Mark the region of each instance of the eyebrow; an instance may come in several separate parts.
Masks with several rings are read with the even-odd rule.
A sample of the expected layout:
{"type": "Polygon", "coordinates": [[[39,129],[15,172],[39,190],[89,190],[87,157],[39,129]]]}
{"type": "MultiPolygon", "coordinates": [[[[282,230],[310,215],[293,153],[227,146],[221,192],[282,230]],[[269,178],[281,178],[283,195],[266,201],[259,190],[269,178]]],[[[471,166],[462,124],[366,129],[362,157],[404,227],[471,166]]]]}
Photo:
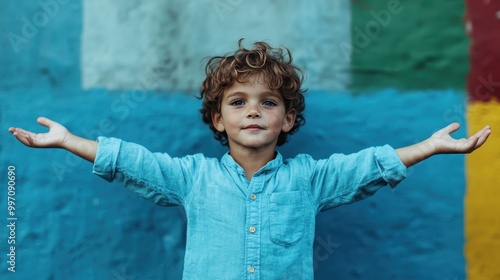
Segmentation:
{"type": "MultiPolygon", "coordinates": [[[[246,95],[248,93],[240,91],[236,91],[236,92],[231,93],[227,95],[226,100],[234,96],[242,95],[246,95]]],[[[265,92],[260,92],[260,94],[270,95],[279,98],[281,98],[281,95],[272,91],[263,91],[265,92]]]]}

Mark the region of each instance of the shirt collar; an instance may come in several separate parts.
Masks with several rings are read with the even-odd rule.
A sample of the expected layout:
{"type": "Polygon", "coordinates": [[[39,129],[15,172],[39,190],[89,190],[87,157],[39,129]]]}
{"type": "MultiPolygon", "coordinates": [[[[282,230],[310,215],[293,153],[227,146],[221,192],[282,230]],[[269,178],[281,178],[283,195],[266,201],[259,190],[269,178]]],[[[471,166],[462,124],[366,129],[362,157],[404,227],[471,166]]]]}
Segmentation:
{"type": "MultiPolygon", "coordinates": [[[[283,158],[280,152],[276,152],[276,155],[274,159],[270,161],[264,166],[259,169],[255,174],[256,175],[263,174],[261,173],[268,174],[272,172],[282,165],[283,162],[283,158]]],[[[230,152],[226,152],[221,159],[221,162],[227,167],[236,171],[241,174],[245,174],[244,170],[234,159],[229,153],[230,152]]]]}

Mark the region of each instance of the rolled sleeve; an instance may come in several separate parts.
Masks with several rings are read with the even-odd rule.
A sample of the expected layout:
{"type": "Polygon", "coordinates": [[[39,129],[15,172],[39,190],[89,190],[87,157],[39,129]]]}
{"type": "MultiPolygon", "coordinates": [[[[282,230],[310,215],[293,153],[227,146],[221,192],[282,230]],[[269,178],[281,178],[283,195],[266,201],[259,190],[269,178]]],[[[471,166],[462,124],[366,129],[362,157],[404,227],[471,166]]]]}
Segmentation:
{"type": "Polygon", "coordinates": [[[380,188],[386,186],[393,188],[406,177],[406,166],[402,163],[394,149],[388,145],[377,147],[371,147],[350,155],[336,154],[327,159],[318,161],[314,164],[310,164],[313,168],[311,184],[312,195],[316,200],[319,210],[324,211],[345,204],[347,204],[364,199],[372,195],[380,188]]]}
{"type": "Polygon", "coordinates": [[[193,180],[197,180],[196,171],[203,167],[205,161],[203,157],[199,155],[188,156],[180,158],[174,158],[165,153],[153,153],[141,145],[124,141],[114,138],[98,137],[99,142],[93,168],[93,173],[110,182],[115,181],[140,196],[159,205],[165,206],[182,205],[188,196],[193,184],[193,180]]]}
{"type": "Polygon", "coordinates": [[[97,137],[98,146],[93,168],[93,173],[108,181],[109,182],[113,181],[115,175],[116,165],[121,144],[122,140],[114,138],[97,137]]]}
{"type": "Polygon", "coordinates": [[[395,150],[395,149],[388,145],[376,148],[375,154],[376,162],[382,177],[388,184],[392,188],[396,187],[396,185],[406,178],[406,173],[407,169],[400,159],[395,150]]]}

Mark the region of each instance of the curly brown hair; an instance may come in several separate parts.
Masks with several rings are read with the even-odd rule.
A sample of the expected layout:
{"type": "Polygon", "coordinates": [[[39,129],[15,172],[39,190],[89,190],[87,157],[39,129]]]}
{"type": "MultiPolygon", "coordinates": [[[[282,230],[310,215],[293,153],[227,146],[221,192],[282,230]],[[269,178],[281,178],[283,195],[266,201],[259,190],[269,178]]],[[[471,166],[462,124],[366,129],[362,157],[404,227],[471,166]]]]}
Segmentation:
{"type": "Polygon", "coordinates": [[[255,42],[251,50],[245,49],[242,45],[243,38],[238,41],[238,50],[230,55],[224,56],[216,56],[209,59],[205,69],[206,77],[202,84],[199,98],[203,100],[201,112],[204,123],[208,124],[213,133],[215,138],[223,145],[228,146],[227,135],[225,132],[220,132],[215,129],[212,119],[212,112],[216,112],[220,113],[221,107],[221,101],[224,91],[232,86],[236,81],[242,83],[247,81],[252,76],[256,74],[262,74],[270,89],[278,90],[283,98],[285,103],[286,111],[294,109],[296,112],[296,118],[293,128],[287,133],[280,133],[277,143],[278,146],[282,145],[287,142],[287,136],[298,131],[299,127],[305,124],[305,119],[303,113],[305,107],[304,94],[306,90],[301,88],[304,77],[303,73],[299,68],[292,64],[292,56],[290,52],[287,48],[273,48],[264,42],[255,42]]]}

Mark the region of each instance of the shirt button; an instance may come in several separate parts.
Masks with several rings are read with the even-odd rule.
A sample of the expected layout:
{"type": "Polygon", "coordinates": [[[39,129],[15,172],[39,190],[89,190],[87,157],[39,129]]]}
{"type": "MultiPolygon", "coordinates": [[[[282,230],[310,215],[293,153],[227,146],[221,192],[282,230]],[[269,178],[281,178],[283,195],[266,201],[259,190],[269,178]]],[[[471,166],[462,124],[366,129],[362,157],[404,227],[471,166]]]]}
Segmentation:
{"type": "Polygon", "coordinates": [[[256,200],[256,195],[255,194],[251,194],[250,198],[252,199],[250,200],[256,200]]]}
{"type": "Polygon", "coordinates": [[[254,234],[253,233],[257,230],[256,229],[254,226],[250,226],[249,229],[250,233],[254,234]]]}
{"type": "Polygon", "coordinates": [[[250,274],[251,273],[254,273],[255,272],[255,268],[253,266],[249,266],[248,270],[250,274]]]}

